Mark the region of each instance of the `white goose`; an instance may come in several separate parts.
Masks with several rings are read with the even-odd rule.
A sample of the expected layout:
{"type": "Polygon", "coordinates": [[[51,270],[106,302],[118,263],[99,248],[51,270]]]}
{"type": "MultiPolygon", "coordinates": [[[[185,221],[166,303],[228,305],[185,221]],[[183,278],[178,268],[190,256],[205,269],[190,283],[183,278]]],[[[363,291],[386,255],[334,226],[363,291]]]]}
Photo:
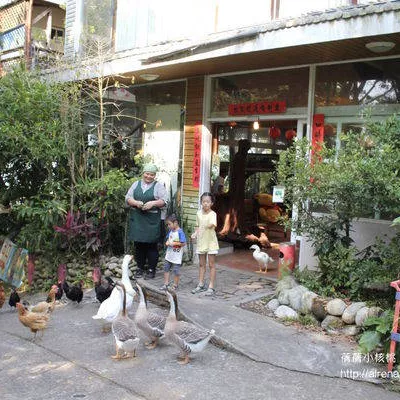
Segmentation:
{"type": "MultiPolygon", "coordinates": [[[[103,301],[100,306],[96,315],[91,317],[96,320],[100,320],[104,323],[102,328],[103,332],[109,331],[110,324],[119,314],[123,306],[123,302],[120,294],[118,288],[115,287],[112,291],[110,297],[103,301]]],[[[121,281],[124,285],[126,289],[126,308],[130,308],[133,302],[133,298],[136,294],[129,279],[129,274],[128,267],[132,257],[131,255],[125,255],[123,260],[122,267],[122,277],[121,281]]]]}
{"type": "Polygon", "coordinates": [[[179,347],[182,351],[183,355],[178,357],[178,362],[181,364],[185,364],[189,363],[189,354],[192,352],[201,352],[206,346],[214,334],[214,330],[209,331],[190,323],[183,321],[178,321],[177,318],[178,310],[176,293],[172,294],[167,289],[166,293],[170,304],[170,310],[166,322],[164,331],[166,339],[179,347]]]}
{"type": "Polygon", "coordinates": [[[135,316],[135,322],[140,330],[147,336],[152,340],[144,345],[149,349],[154,349],[158,344],[158,339],[164,336],[164,329],[166,321],[166,316],[163,310],[158,309],[154,309],[148,310],[145,297],[143,290],[139,284],[136,284],[139,292],[139,304],[135,316]]]}
{"type": "Polygon", "coordinates": [[[116,355],[111,358],[119,360],[123,358],[136,357],[136,351],[140,340],[138,334],[138,330],[134,321],[129,318],[126,311],[126,290],[124,284],[117,281],[116,286],[122,298],[123,306],[121,313],[112,321],[112,332],[114,336],[116,344],[116,355]]]}
{"type": "Polygon", "coordinates": [[[274,259],[270,257],[267,253],[262,252],[259,247],[260,246],[254,245],[253,245],[249,248],[254,250],[253,254],[253,258],[257,261],[259,267],[259,271],[256,272],[261,272],[265,273],[267,272],[268,264],[274,261],[274,259]]]}

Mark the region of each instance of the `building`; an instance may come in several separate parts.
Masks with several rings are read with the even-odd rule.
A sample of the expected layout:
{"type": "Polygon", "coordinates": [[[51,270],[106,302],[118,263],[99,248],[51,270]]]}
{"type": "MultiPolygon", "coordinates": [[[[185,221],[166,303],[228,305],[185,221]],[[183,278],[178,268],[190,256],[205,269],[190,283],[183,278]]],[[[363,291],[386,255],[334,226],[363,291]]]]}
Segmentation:
{"type": "MultiPolygon", "coordinates": [[[[349,129],[361,129],[363,111],[372,106],[372,119],[379,120],[400,111],[400,0],[377,1],[335,0],[301,2],[288,0],[255,0],[250,4],[233,0],[195,1],[174,0],[169,2],[136,0],[101,1],[93,0],[67,0],[65,55],[72,63],[87,56],[97,58],[88,50],[93,40],[102,41],[108,53],[103,70],[106,75],[120,75],[128,87],[126,91],[116,90],[110,95],[126,104],[131,116],[136,116],[151,122],[163,121],[162,127],[151,123],[133,130],[131,118],[116,123],[122,134],[129,132],[133,149],[142,149],[153,156],[161,166],[172,192],[180,198],[187,224],[193,223],[200,193],[210,190],[211,177],[218,175],[221,165],[230,167],[240,139],[248,139],[252,145],[244,173],[249,177],[246,188],[247,206],[251,208],[251,199],[256,192],[270,191],[268,174],[272,173],[281,150],[290,145],[290,136],[313,138],[317,124],[325,128],[319,132],[330,146],[339,146],[338,134],[349,129]],[[254,122],[261,124],[259,130],[254,129],[254,122]]],[[[368,244],[378,234],[388,230],[388,222],[366,219],[355,226],[356,242],[361,246],[368,244]]],[[[311,252],[305,240],[301,239],[300,264],[310,264],[311,252]]],[[[249,218],[255,211],[245,209],[249,218]]]]}
{"type": "Polygon", "coordinates": [[[24,0],[2,0],[0,3],[0,73],[4,73],[14,65],[22,60],[29,66],[38,66],[49,65],[63,54],[64,46],[64,35],[65,9],[60,5],[60,1],[24,0]]]}

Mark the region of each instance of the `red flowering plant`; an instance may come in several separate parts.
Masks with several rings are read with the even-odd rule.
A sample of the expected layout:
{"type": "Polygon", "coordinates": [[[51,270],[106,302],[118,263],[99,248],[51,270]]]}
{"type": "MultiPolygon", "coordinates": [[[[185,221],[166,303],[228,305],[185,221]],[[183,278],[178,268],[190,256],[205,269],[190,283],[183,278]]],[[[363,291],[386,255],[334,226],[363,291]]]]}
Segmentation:
{"type": "Polygon", "coordinates": [[[61,241],[60,247],[71,252],[82,254],[90,250],[94,253],[98,251],[102,246],[102,233],[106,230],[108,223],[103,221],[101,214],[98,222],[96,224],[94,216],[88,217],[86,214],[82,216],[79,210],[76,212],[67,211],[64,223],[62,226],[53,226],[54,231],[60,235],[61,241]]]}

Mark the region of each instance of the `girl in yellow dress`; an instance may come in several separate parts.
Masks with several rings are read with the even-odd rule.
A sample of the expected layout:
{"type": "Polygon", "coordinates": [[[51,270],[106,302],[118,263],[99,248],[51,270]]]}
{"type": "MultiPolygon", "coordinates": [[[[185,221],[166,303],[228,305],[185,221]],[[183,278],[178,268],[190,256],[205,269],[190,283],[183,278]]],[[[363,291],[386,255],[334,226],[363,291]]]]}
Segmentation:
{"type": "Polygon", "coordinates": [[[197,253],[199,257],[199,284],[191,291],[193,294],[206,291],[205,296],[213,296],[215,292],[215,285],[216,275],[215,262],[216,254],[218,254],[219,246],[215,230],[217,225],[217,215],[211,208],[213,204],[213,195],[209,192],[205,192],[200,196],[201,207],[196,216],[196,229],[191,238],[197,240],[197,253]],[[207,257],[210,271],[210,280],[208,288],[207,290],[205,286],[205,278],[207,259],[207,257]]]}

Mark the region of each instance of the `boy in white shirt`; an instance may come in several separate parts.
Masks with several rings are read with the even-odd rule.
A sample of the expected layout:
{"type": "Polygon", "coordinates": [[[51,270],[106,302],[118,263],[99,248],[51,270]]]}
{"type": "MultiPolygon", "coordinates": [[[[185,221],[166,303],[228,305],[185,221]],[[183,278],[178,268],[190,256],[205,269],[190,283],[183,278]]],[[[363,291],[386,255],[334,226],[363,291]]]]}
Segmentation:
{"type": "Polygon", "coordinates": [[[183,248],[186,244],[186,238],[184,232],[179,226],[179,222],[176,216],[173,214],[166,218],[166,222],[169,230],[166,237],[166,243],[167,248],[165,257],[164,274],[164,284],[159,288],[162,290],[166,290],[168,286],[173,290],[177,290],[180,278],[180,269],[182,262],[183,252],[183,248]],[[169,286],[169,279],[171,269],[173,272],[173,284],[169,286]]]}

